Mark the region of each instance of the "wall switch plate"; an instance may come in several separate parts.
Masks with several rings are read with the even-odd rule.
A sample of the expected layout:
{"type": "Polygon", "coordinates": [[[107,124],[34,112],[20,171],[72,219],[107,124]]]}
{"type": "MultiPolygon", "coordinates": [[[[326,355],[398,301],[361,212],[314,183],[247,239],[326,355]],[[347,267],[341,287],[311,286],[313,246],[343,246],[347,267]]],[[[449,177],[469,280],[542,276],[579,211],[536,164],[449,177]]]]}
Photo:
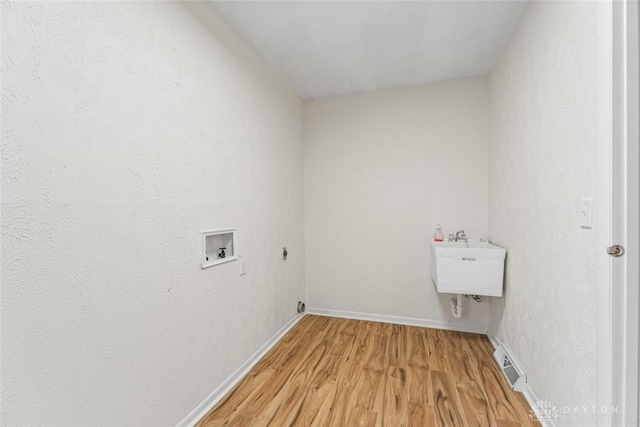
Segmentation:
{"type": "Polygon", "coordinates": [[[593,202],[591,198],[582,198],[580,205],[580,213],[579,211],[580,219],[580,226],[585,229],[592,229],[593,215],[593,202]]]}
{"type": "Polygon", "coordinates": [[[246,275],[247,269],[247,259],[246,257],[244,258],[240,258],[241,271],[240,273],[241,277],[242,275],[246,275]]]}

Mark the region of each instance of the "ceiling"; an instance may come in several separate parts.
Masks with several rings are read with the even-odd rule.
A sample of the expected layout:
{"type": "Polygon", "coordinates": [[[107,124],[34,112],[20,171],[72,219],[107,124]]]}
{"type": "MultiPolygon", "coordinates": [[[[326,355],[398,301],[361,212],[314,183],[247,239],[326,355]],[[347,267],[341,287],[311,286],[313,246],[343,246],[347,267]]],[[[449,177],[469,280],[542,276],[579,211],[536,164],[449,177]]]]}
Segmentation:
{"type": "Polygon", "coordinates": [[[487,74],[493,67],[527,7],[528,1],[475,1],[215,1],[214,6],[248,42],[254,46],[284,77],[303,99],[308,99],[448,80],[487,74]]]}

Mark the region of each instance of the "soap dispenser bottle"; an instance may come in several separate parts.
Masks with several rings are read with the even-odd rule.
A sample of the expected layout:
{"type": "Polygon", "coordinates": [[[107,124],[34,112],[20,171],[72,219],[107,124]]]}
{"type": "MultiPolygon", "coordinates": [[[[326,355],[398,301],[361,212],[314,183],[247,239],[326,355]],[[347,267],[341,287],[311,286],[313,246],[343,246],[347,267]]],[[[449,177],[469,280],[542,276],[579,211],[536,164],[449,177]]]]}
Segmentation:
{"type": "Polygon", "coordinates": [[[433,236],[433,240],[436,241],[440,242],[443,241],[443,233],[440,224],[437,224],[437,226],[433,236]]]}

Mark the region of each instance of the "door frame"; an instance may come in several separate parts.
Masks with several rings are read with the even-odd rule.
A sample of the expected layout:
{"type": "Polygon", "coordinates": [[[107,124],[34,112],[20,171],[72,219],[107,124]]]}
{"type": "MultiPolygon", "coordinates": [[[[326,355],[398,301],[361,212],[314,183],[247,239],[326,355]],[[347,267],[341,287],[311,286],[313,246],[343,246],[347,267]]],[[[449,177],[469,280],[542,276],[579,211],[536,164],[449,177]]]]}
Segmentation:
{"type": "Polygon", "coordinates": [[[640,179],[638,149],[639,103],[638,88],[640,52],[638,46],[638,0],[614,1],[598,2],[598,47],[597,82],[598,86],[597,211],[596,261],[597,265],[597,398],[598,426],[638,425],[638,371],[639,313],[638,272],[640,216],[638,206],[640,179]],[[614,243],[625,246],[626,254],[618,259],[607,255],[606,248],[614,243]]]}

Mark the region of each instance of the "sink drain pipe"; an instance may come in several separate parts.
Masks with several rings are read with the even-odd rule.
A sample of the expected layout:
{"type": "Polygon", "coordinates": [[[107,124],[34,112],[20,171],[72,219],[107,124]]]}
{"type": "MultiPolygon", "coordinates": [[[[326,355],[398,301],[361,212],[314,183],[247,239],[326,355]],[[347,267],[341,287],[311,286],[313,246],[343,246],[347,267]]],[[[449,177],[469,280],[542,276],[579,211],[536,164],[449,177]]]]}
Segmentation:
{"type": "Polygon", "coordinates": [[[458,293],[456,298],[451,298],[449,301],[449,307],[454,317],[458,319],[462,317],[462,313],[463,309],[462,299],[463,295],[458,293]]]}

